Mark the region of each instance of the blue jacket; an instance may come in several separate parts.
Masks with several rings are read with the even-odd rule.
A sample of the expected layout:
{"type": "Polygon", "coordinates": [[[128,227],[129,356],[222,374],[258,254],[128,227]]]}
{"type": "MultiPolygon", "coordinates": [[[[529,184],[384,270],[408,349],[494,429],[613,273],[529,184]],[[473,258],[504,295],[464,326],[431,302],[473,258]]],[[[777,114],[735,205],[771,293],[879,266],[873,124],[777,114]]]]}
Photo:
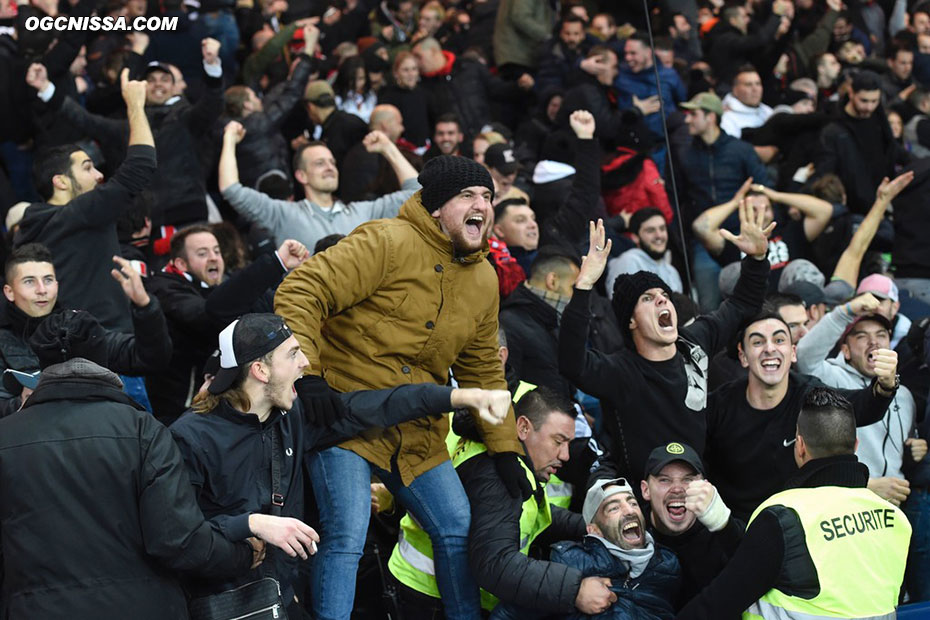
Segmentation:
{"type": "Polygon", "coordinates": [[[581,543],[571,542],[561,542],[553,545],[550,560],[568,565],[581,571],[583,577],[606,577],[612,580],[611,590],[617,594],[618,599],[606,612],[591,617],[578,612],[565,617],[570,619],[593,618],[607,620],[662,620],[674,618],[673,603],[676,599],[681,579],[679,561],[673,552],[656,543],[655,552],[646,569],[638,578],[630,578],[625,564],[610,553],[606,546],[595,537],[586,536],[581,543]]]}
{"type": "Polygon", "coordinates": [[[730,200],[749,176],[754,177],[754,182],[770,186],[771,182],[768,173],[751,144],[731,136],[721,131],[719,138],[709,146],[699,137],[695,136],[691,146],[682,150],[682,172],[687,182],[687,191],[685,195],[689,197],[691,210],[685,217],[689,224],[694,218],[708,208],[730,200]]]}
{"type": "MultiPolygon", "coordinates": [[[[627,64],[623,62],[613,86],[618,90],[618,108],[623,109],[631,108],[633,104],[633,96],[642,99],[658,94],[655,78],[655,73],[653,67],[634,74],[627,64]]],[[[662,101],[667,115],[677,110],[677,104],[687,99],[687,91],[677,72],[663,65],[659,64],[658,70],[660,83],[662,88],[662,101]]],[[[661,111],[647,116],[644,120],[647,127],[658,136],[662,136],[662,116],[661,111]]]]}

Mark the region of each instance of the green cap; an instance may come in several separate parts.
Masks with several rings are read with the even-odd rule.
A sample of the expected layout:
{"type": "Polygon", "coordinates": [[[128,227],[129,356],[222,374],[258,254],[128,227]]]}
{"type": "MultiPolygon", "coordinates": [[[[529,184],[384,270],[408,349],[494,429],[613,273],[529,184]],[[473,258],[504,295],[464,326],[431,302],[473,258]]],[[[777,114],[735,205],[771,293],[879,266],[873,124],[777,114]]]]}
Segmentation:
{"type": "Polygon", "coordinates": [[[723,107],[720,98],[716,95],[710,92],[702,92],[694,96],[690,101],[680,104],[680,107],[692,110],[699,109],[716,113],[720,117],[723,113],[723,107]]]}

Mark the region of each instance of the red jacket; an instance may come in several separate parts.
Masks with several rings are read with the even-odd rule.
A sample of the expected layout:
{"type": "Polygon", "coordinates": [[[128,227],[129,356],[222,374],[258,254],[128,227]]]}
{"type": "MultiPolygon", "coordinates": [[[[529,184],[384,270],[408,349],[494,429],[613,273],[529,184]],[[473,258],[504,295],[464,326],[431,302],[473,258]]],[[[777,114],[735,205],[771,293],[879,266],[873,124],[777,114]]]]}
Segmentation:
{"type": "Polygon", "coordinates": [[[654,162],[647,156],[639,156],[643,159],[641,169],[633,180],[613,189],[608,189],[611,185],[610,178],[622,175],[621,167],[628,162],[638,156],[637,152],[629,148],[619,147],[615,158],[601,168],[604,179],[604,187],[603,196],[607,210],[610,215],[616,215],[622,212],[633,213],[645,207],[655,207],[661,211],[669,224],[673,218],[673,212],[662,179],[654,162]]]}

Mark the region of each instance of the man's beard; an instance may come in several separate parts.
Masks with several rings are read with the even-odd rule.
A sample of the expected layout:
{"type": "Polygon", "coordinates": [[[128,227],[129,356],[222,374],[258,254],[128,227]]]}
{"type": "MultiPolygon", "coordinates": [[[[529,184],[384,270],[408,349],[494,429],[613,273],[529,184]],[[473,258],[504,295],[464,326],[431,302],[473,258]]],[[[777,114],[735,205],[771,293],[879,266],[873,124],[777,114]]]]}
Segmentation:
{"type": "Polygon", "coordinates": [[[656,261],[660,261],[665,255],[667,251],[667,247],[660,252],[655,251],[649,246],[644,244],[641,249],[651,258],[656,261]]]}

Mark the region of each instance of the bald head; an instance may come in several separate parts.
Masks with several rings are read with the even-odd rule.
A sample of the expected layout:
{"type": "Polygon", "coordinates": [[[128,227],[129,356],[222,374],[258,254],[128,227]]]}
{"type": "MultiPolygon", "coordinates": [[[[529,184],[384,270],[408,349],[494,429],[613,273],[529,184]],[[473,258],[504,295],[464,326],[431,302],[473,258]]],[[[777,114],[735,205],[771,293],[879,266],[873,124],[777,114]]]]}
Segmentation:
{"type": "Polygon", "coordinates": [[[427,37],[415,45],[412,50],[413,55],[417,61],[421,74],[425,74],[434,73],[442,68],[446,62],[445,57],[442,53],[442,48],[439,42],[435,38],[427,37]]]}
{"type": "Polygon", "coordinates": [[[385,133],[389,137],[392,142],[396,142],[404,132],[403,118],[399,109],[392,105],[388,104],[379,104],[373,110],[370,119],[370,128],[373,130],[379,130],[385,133]]]}

